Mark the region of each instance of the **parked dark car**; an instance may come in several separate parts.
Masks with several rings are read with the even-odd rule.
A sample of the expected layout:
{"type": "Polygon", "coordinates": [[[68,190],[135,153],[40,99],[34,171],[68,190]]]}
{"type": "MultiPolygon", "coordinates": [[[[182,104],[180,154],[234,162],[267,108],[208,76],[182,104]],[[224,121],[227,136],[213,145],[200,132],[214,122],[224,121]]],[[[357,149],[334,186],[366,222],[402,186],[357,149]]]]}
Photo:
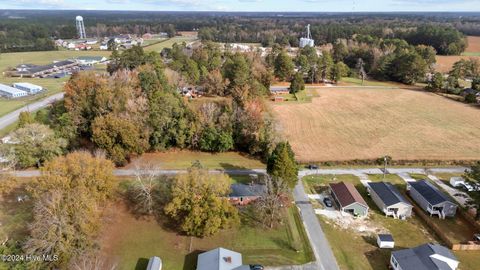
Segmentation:
{"type": "Polygon", "coordinates": [[[313,164],[310,164],[306,166],[307,168],[311,170],[315,170],[318,169],[318,166],[313,164]]]}
{"type": "Polygon", "coordinates": [[[333,205],[333,204],[330,198],[326,197],[323,199],[323,201],[325,205],[325,206],[330,207],[334,206],[333,205]]]}
{"type": "Polygon", "coordinates": [[[253,270],[264,270],[264,267],[261,265],[250,265],[250,269],[253,270]]]}

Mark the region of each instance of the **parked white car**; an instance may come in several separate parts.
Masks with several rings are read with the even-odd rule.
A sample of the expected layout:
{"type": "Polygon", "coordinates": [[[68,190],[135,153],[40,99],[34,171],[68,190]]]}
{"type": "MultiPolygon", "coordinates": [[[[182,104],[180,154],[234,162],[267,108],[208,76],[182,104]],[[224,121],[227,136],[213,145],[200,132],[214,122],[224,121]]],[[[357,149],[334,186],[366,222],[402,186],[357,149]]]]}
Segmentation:
{"type": "Polygon", "coordinates": [[[465,182],[464,184],[463,182],[463,185],[466,190],[470,192],[475,190],[473,186],[469,183],[465,182]]]}

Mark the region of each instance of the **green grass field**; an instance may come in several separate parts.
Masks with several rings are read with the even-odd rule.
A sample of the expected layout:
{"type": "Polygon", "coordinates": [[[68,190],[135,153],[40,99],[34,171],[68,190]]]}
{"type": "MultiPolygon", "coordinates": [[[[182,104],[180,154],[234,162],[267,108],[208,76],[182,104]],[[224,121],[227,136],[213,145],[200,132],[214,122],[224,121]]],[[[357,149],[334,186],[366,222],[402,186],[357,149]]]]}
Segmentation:
{"type": "MultiPolygon", "coordinates": [[[[365,80],[363,84],[363,86],[378,86],[393,87],[397,87],[401,85],[400,83],[390,82],[386,82],[371,80],[365,80]]],[[[350,85],[361,86],[362,84],[362,80],[358,78],[350,77],[345,77],[340,80],[340,84],[350,85]]]]}
{"type": "Polygon", "coordinates": [[[267,230],[249,225],[248,217],[243,216],[244,222],[237,228],[225,230],[212,237],[198,238],[192,238],[179,235],[173,231],[164,227],[153,220],[141,219],[136,219],[128,213],[122,212],[118,223],[110,225],[108,235],[109,243],[100,243],[108,248],[103,252],[108,252],[110,258],[114,258],[119,263],[119,269],[145,269],[149,257],[158,256],[162,258],[165,269],[172,270],[194,270],[198,253],[218,247],[224,247],[242,253],[244,264],[257,263],[267,265],[279,265],[302,264],[313,260],[313,255],[310,248],[296,208],[292,207],[288,211],[284,225],[272,230],[267,230]]]}
{"type": "Polygon", "coordinates": [[[144,50],[148,52],[149,51],[155,51],[159,52],[163,50],[165,48],[169,48],[173,46],[174,45],[172,44],[185,42],[188,43],[193,41],[197,39],[193,37],[185,37],[177,36],[179,37],[175,37],[158,42],[155,43],[150,45],[144,46],[144,50]]]}
{"type": "Polygon", "coordinates": [[[126,168],[132,168],[135,166],[135,162],[139,162],[142,164],[153,164],[162,169],[185,169],[191,167],[193,162],[199,161],[203,167],[210,169],[261,169],[266,167],[261,161],[238,152],[212,153],[183,150],[177,150],[179,151],[171,150],[173,151],[151,153],[147,153],[133,160],[126,168]]]}
{"type": "Polygon", "coordinates": [[[480,52],[465,52],[460,55],[464,56],[480,56],[480,52]]]}

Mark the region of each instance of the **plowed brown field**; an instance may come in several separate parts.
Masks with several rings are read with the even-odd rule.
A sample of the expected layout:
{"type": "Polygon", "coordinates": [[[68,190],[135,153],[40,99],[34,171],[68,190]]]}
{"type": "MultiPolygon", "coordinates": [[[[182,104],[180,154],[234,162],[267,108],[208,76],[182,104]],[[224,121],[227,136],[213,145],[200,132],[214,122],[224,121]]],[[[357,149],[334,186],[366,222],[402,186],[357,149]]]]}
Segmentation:
{"type": "MultiPolygon", "coordinates": [[[[445,73],[450,71],[454,63],[462,59],[468,59],[472,58],[480,60],[480,56],[447,56],[443,56],[438,55],[436,58],[437,64],[436,62],[435,70],[439,72],[445,72],[445,73]]],[[[465,49],[465,53],[480,53],[480,37],[470,36],[467,37],[468,42],[468,46],[466,50],[465,49]]]]}
{"type": "Polygon", "coordinates": [[[318,90],[319,97],[313,99],[311,103],[297,104],[272,104],[281,131],[290,142],[300,162],[326,161],[341,161],[359,159],[375,159],[384,155],[390,155],[396,160],[471,160],[480,159],[480,109],[433,94],[418,91],[398,89],[373,89],[323,88],[318,90]]]}

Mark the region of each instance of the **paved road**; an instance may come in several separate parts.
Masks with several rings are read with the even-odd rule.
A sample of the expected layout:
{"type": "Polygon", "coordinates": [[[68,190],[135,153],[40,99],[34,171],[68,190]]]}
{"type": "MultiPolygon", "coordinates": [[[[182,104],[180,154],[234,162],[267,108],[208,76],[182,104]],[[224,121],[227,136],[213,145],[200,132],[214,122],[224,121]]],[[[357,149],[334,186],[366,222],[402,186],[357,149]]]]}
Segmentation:
{"type": "Polygon", "coordinates": [[[299,210],[308,236],[316,259],[315,263],[302,266],[304,270],[316,269],[325,270],[338,270],[339,268],[333,253],[326,237],[321,227],[317,217],[304,189],[303,184],[299,181],[293,192],[295,201],[299,210]]]}
{"type": "Polygon", "coordinates": [[[5,115],[2,117],[0,117],[0,130],[3,129],[16,122],[20,113],[24,111],[35,111],[45,107],[52,103],[54,101],[58,100],[63,99],[64,95],[63,91],[62,93],[55,94],[46,98],[28,105],[14,111],[5,115]]]}
{"type": "MultiPolygon", "coordinates": [[[[228,169],[226,170],[209,170],[209,173],[221,173],[221,172],[234,175],[239,175],[260,174],[265,174],[267,170],[263,169],[250,169],[248,170],[228,169]]],[[[25,170],[23,171],[17,171],[11,172],[14,176],[19,177],[35,177],[40,175],[40,170],[25,170]]],[[[135,169],[116,169],[112,172],[117,176],[135,176],[135,169]]],[[[187,170],[160,170],[155,173],[158,175],[174,175],[187,172],[187,170]]]]}

